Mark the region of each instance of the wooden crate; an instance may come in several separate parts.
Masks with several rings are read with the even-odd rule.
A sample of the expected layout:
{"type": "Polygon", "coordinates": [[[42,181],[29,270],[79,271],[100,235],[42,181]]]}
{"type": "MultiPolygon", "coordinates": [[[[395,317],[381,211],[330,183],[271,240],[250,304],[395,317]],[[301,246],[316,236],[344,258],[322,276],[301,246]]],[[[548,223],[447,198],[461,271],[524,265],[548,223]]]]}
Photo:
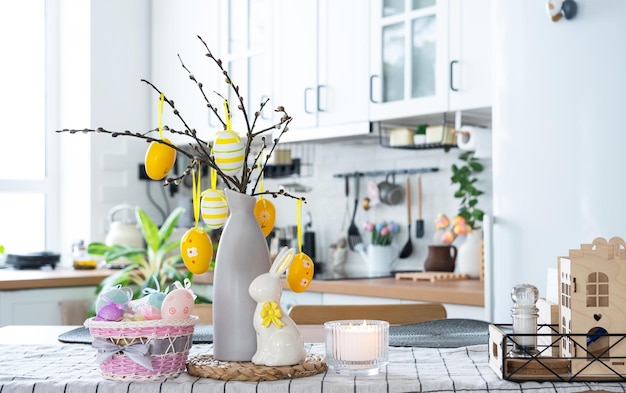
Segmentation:
{"type": "MultiPolygon", "coordinates": [[[[513,381],[563,381],[567,382],[576,381],[598,382],[605,381],[626,381],[626,374],[620,365],[624,365],[626,358],[622,357],[608,357],[604,358],[581,356],[566,358],[551,356],[553,352],[551,347],[544,347],[537,355],[520,358],[511,356],[510,352],[513,348],[515,340],[521,336],[512,333],[512,325],[496,325],[492,324],[489,328],[489,365],[500,378],[513,381]],[[571,365],[573,361],[586,361],[594,372],[590,373],[584,372],[571,373],[571,365]]],[[[557,343],[564,338],[574,340],[586,336],[586,334],[561,334],[557,332],[557,326],[548,326],[552,331],[547,334],[536,333],[538,337],[547,336],[557,343]]],[[[614,341],[619,342],[626,339],[626,334],[608,334],[614,341]]],[[[539,329],[547,325],[538,325],[539,329]]]]}

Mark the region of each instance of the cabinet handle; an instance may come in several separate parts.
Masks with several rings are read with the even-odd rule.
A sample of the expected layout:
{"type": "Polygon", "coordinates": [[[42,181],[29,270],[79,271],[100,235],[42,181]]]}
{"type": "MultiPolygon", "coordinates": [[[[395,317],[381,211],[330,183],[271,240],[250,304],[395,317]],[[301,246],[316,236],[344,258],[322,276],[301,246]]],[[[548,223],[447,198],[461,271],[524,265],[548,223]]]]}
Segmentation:
{"type": "Polygon", "coordinates": [[[453,73],[454,65],[459,63],[458,62],[457,60],[454,60],[450,62],[449,72],[450,88],[453,91],[458,92],[459,90],[454,85],[453,73]]]}
{"type": "Polygon", "coordinates": [[[308,114],[313,114],[313,112],[308,110],[308,93],[313,90],[312,88],[308,87],[304,89],[304,112],[308,114]]]}
{"type": "Polygon", "coordinates": [[[325,112],[327,111],[323,109],[320,104],[321,100],[321,90],[326,88],[326,86],[324,85],[318,85],[317,88],[317,108],[318,112],[325,112]]]}
{"type": "Polygon", "coordinates": [[[380,103],[380,102],[375,100],[373,96],[373,81],[374,79],[380,77],[377,75],[371,75],[370,78],[370,102],[373,103],[380,103]]]}

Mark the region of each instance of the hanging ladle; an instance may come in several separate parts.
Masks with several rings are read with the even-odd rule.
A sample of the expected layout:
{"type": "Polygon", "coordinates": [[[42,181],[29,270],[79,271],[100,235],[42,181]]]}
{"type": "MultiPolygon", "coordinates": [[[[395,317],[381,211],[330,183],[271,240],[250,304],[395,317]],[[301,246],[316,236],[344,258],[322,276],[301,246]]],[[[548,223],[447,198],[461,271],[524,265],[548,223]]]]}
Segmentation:
{"type": "Polygon", "coordinates": [[[399,256],[400,260],[406,258],[412,254],[413,250],[413,246],[411,240],[411,196],[410,179],[408,175],[406,181],[406,195],[407,217],[408,226],[407,235],[408,233],[407,241],[400,252],[399,256]]]}

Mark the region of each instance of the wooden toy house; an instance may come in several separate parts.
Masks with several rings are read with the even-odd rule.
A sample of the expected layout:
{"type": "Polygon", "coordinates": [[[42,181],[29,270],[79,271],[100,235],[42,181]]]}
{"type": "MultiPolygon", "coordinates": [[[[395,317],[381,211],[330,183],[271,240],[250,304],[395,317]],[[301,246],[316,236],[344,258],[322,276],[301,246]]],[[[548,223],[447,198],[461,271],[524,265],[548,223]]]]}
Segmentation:
{"type": "Polygon", "coordinates": [[[626,374],[626,243],[620,237],[614,237],[607,242],[604,238],[596,238],[592,244],[582,244],[580,250],[570,250],[568,257],[559,257],[560,318],[559,325],[561,336],[560,349],[562,358],[571,358],[571,373],[582,375],[613,375],[626,374]],[[601,361],[592,361],[597,357],[601,361]]]}

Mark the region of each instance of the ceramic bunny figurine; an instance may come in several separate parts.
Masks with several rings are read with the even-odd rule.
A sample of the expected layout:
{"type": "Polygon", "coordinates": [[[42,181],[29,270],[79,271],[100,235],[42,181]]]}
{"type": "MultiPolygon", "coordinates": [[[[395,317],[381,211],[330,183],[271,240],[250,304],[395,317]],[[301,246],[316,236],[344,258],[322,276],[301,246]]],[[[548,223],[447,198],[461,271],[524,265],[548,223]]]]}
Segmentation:
{"type": "Polygon", "coordinates": [[[303,362],[306,356],[302,335],[294,322],[280,306],[280,300],[282,293],[280,278],[292,261],[296,251],[292,248],[284,247],[277,255],[268,273],[262,274],[255,278],[249,287],[249,294],[257,303],[253,320],[253,324],[257,338],[257,350],[252,358],[252,362],[257,365],[276,366],[294,365],[303,362]]]}

